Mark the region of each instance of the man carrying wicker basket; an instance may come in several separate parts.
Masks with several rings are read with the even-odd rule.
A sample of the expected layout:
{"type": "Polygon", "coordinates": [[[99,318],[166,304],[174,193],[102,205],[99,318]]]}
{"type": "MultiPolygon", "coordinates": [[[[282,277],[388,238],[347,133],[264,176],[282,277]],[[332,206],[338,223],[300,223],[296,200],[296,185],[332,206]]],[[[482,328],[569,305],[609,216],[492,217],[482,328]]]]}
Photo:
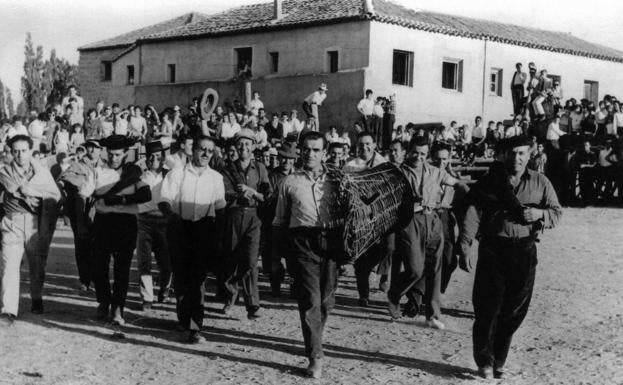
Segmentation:
{"type": "Polygon", "coordinates": [[[341,231],[343,220],[340,208],[336,203],[340,180],[322,162],[326,152],[326,140],[321,133],[312,131],[305,134],[301,140],[301,152],[302,168],[286,177],[279,190],[276,210],[273,226],[275,239],[282,239],[284,233],[288,234],[291,240],[292,254],[292,269],[302,328],[306,354],[309,359],[307,373],[310,377],[317,378],[321,377],[323,352],[322,345],[322,334],[327,318],[335,303],[335,292],[337,287],[338,267],[342,250],[341,231]]]}

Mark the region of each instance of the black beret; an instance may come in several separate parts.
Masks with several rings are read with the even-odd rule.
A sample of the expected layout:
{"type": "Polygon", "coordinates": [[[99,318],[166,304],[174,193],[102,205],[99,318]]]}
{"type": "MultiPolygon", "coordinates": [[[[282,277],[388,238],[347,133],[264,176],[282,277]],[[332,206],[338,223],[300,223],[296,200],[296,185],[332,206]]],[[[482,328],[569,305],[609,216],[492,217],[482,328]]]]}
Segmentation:
{"type": "Polygon", "coordinates": [[[513,136],[509,138],[505,138],[500,140],[497,144],[496,148],[497,152],[504,151],[518,147],[525,146],[532,146],[532,140],[528,137],[524,135],[519,135],[517,136],[513,136]]]}
{"type": "Polygon", "coordinates": [[[133,145],[134,141],[126,136],[120,135],[112,135],[101,141],[102,146],[106,147],[109,150],[127,149],[133,145]]]}
{"type": "Polygon", "coordinates": [[[162,144],[162,142],[158,140],[159,141],[154,141],[146,143],[145,147],[146,149],[146,153],[150,154],[152,153],[164,151],[165,149],[162,144]]]}

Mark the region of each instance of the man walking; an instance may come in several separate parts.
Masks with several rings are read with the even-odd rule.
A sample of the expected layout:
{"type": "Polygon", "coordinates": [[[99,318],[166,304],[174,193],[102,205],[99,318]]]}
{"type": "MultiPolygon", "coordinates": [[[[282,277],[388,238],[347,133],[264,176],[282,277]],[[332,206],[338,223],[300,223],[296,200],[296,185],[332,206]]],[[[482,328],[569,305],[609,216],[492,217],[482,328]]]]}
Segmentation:
{"type": "Polygon", "coordinates": [[[151,273],[152,255],[152,250],[160,272],[158,302],[162,303],[168,300],[172,281],[172,270],[166,233],[167,227],[167,219],[158,207],[164,174],[163,170],[164,148],[160,141],[146,143],[146,163],[147,169],[143,174],[141,178],[142,183],[150,187],[152,200],[138,205],[137,222],[137,247],[138,266],[140,277],[140,293],[142,301],[142,310],[149,310],[153,302],[153,281],[151,273]]]}
{"type": "Polygon", "coordinates": [[[47,236],[51,225],[50,211],[60,200],[60,193],[57,186],[48,170],[31,159],[33,142],[30,137],[23,135],[15,135],[7,142],[14,160],[0,168],[0,184],[3,189],[3,199],[2,206],[4,213],[0,226],[1,235],[0,282],[1,316],[0,325],[10,326],[17,317],[19,300],[20,265],[24,254],[28,259],[30,277],[31,311],[36,314],[41,314],[43,310],[42,294],[44,281],[46,260],[50,240],[47,236]]]}
{"type": "Polygon", "coordinates": [[[322,335],[328,316],[334,306],[338,272],[338,257],[341,251],[341,227],[343,223],[336,203],[339,180],[332,177],[331,173],[322,163],[326,150],[326,141],[322,133],[310,132],[303,136],[301,152],[302,168],[286,178],[279,191],[275,218],[273,222],[275,234],[288,234],[292,244],[292,269],[305,346],[305,353],[309,360],[307,374],[314,378],[321,378],[323,356],[322,335]]]}
{"type": "Polygon", "coordinates": [[[96,315],[98,319],[105,319],[110,314],[113,324],[123,326],[125,322],[123,315],[128,288],[131,261],[136,244],[137,226],[136,222],[137,204],[148,202],[151,198],[151,189],[140,181],[142,171],[137,165],[125,163],[128,149],[132,144],[131,140],[119,135],[111,135],[102,142],[107,151],[107,167],[98,167],[95,188],[95,215],[93,227],[94,240],[92,277],[94,284],[98,306],[96,315]],[[114,270],[112,292],[109,277],[109,266],[112,255],[114,270]]]}
{"type": "Polygon", "coordinates": [[[238,159],[228,164],[222,171],[225,188],[225,196],[227,203],[227,208],[225,216],[225,237],[224,241],[225,263],[222,271],[227,297],[223,313],[228,313],[238,297],[239,284],[242,284],[248,319],[255,319],[259,317],[260,308],[258,282],[258,270],[257,266],[260,242],[261,223],[257,213],[257,207],[272,193],[266,167],[253,159],[255,136],[253,131],[249,129],[242,129],[236,135],[235,139],[238,152],[238,159]]]}
{"type": "Polygon", "coordinates": [[[431,327],[441,329],[446,328],[440,320],[440,304],[441,258],[443,250],[443,235],[442,224],[437,211],[439,207],[443,193],[443,186],[454,186],[467,190],[465,185],[445,171],[428,164],[429,145],[427,138],[421,137],[413,140],[410,145],[409,160],[402,164],[401,168],[408,180],[415,195],[416,201],[413,218],[408,225],[396,233],[396,249],[403,259],[404,271],[392,279],[388,295],[390,316],[395,319],[400,318],[400,299],[408,293],[411,304],[416,306],[415,313],[421,304],[423,295],[426,306],[427,324],[431,327]]]}
{"type": "Polygon", "coordinates": [[[223,213],[225,206],[225,193],[222,175],[209,167],[210,160],[214,156],[215,146],[213,139],[206,137],[199,137],[193,145],[192,161],[184,166],[176,168],[167,174],[163,181],[158,206],[167,219],[169,243],[172,258],[173,272],[175,276],[174,288],[177,299],[177,315],[180,325],[188,332],[187,339],[188,343],[199,343],[204,341],[200,334],[204,316],[204,298],[202,288],[210,265],[219,253],[223,213]]]}
{"type": "Polygon", "coordinates": [[[502,378],[512,336],[521,324],[527,313],[533,290],[537,260],[536,238],[541,229],[554,227],[561,218],[562,210],[550,181],[543,174],[527,169],[530,156],[530,141],[525,135],[502,140],[499,145],[501,162],[495,162],[487,175],[480,179],[472,189],[472,200],[462,224],[459,242],[461,253],[459,264],[462,269],[468,271],[472,269],[472,243],[478,232],[480,236],[473,294],[475,320],[473,328],[473,354],[481,376],[488,378],[502,378]]]}

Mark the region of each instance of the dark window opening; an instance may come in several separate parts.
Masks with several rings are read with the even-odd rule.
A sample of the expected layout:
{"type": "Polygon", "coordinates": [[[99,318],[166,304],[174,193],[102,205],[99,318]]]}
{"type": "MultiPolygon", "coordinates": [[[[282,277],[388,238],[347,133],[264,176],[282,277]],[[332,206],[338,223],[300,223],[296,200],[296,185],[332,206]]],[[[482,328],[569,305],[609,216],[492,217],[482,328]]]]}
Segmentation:
{"type": "Polygon", "coordinates": [[[328,72],[333,73],[338,72],[339,68],[339,52],[337,51],[328,51],[327,54],[328,68],[328,72]]]}
{"type": "Polygon", "coordinates": [[[271,71],[273,73],[277,73],[279,70],[279,53],[277,52],[271,52],[269,53],[270,57],[271,71]]]}
{"type": "Polygon", "coordinates": [[[167,69],[167,79],[169,83],[175,83],[176,81],[176,65],[174,64],[168,64],[167,69]]]}
{"type": "Polygon", "coordinates": [[[134,83],[134,66],[132,65],[128,65],[127,68],[127,84],[129,85],[133,85],[134,83]]]}
{"type": "Polygon", "coordinates": [[[252,61],[253,51],[251,47],[246,47],[244,48],[238,48],[234,49],[236,54],[235,69],[235,75],[239,77],[246,78],[252,78],[252,61]]]}
{"type": "Polygon", "coordinates": [[[112,77],[112,62],[110,61],[102,61],[101,70],[102,68],[101,76],[101,80],[104,81],[111,81],[112,77]]]}
{"type": "Polygon", "coordinates": [[[413,52],[394,50],[393,55],[392,82],[394,84],[410,86],[413,87],[413,60],[414,56],[413,52]]]}
{"type": "Polygon", "coordinates": [[[462,79],[463,63],[462,59],[457,61],[443,61],[442,66],[442,88],[454,90],[462,92],[462,79]]]}

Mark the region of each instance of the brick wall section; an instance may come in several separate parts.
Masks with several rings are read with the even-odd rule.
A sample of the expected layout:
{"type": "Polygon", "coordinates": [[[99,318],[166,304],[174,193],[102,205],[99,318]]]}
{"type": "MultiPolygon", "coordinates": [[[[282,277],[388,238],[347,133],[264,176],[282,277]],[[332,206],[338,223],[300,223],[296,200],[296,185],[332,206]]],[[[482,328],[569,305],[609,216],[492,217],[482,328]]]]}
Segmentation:
{"type": "Polygon", "coordinates": [[[109,100],[112,83],[111,81],[101,82],[101,61],[111,60],[122,52],[124,48],[113,49],[92,51],[86,51],[80,52],[79,61],[79,69],[78,76],[80,88],[80,93],[84,99],[85,103],[85,109],[94,107],[97,100],[102,99],[107,105],[116,101],[109,100]]]}

